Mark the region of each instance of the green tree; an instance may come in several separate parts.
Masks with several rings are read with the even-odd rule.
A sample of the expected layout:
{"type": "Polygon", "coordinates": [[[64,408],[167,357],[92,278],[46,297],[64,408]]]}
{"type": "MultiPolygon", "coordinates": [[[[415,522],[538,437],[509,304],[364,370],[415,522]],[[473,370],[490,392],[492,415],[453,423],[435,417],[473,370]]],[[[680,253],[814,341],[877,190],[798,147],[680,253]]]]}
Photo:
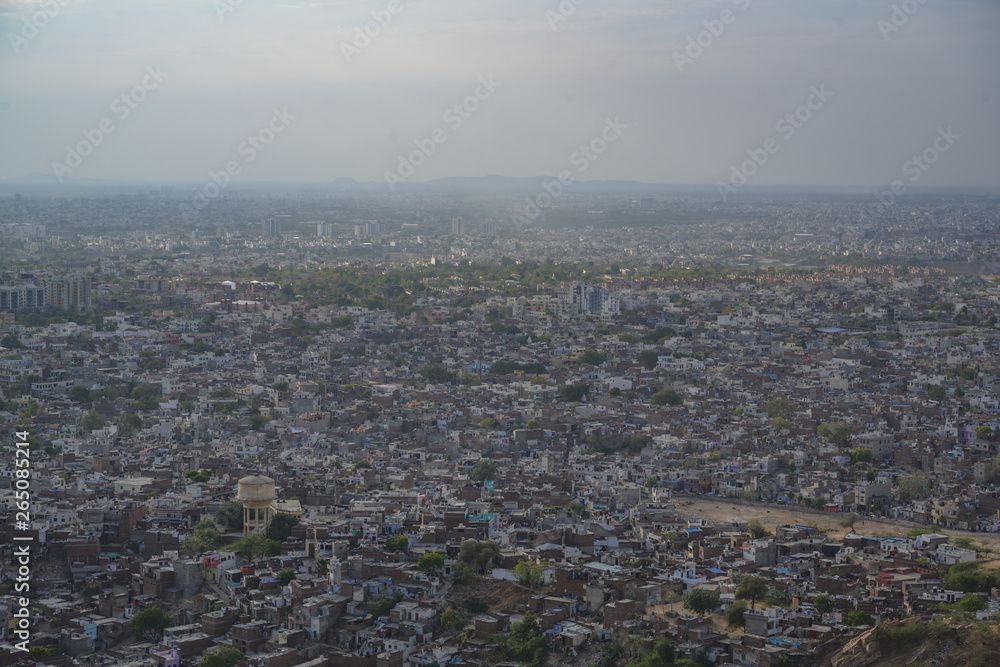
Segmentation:
{"type": "Polygon", "coordinates": [[[181,544],[181,551],[186,555],[196,555],[212,551],[218,548],[221,543],[221,537],[213,522],[207,522],[212,525],[201,526],[206,522],[202,521],[192,534],[186,537],[181,544]]]}
{"type": "Polygon", "coordinates": [[[265,537],[270,540],[274,540],[280,543],[288,539],[294,527],[299,524],[299,519],[294,515],[282,512],[274,514],[265,532],[265,537]]]}
{"type": "Polygon", "coordinates": [[[636,360],[644,366],[646,370],[653,370],[658,364],[660,354],[656,351],[647,349],[639,352],[636,356],[636,360]]]}
{"type": "Polygon", "coordinates": [[[155,638],[159,638],[165,628],[170,627],[172,622],[169,616],[159,607],[151,607],[151,608],[138,612],[131,618],[131,625],[133,633],[136,637],[144,637],[151,636],[155,638]]]}
{"type": "Polygon", "coordinates": [[[684,595],[682,599],[682,604],[684,608],[701,616],[712,611],[720,606],[721,600],[718,593],[702,588],[695,588],[684,595]]]}
{"type": "Polygon", "coordinates": [[[388,616],[391,609],[404,599],[403,594],[399,591],[395,591],[391,597],[381,596],[372,601],[369,605],[369,612],[373,618],[379,618],[388,616]]]}
{"type": "Polygon", "coordinates": [[[543,584],[545,571],[544,565],[537,563],[531,563],[526,560],[521,560],[514,566],[514,576],[519,583],[530,588],[535,588],[543,584]]]}
{"type": "Polygon", "coordinates": [[[68,391],[68,398],[73,401],[84,403],[92,403],[92,397],[90,389],[82,385],[75,385],[68,391]]]}
{"type": "Polygon", "coordinates": [[[95,430],[102,428],[104,424],[104,420],[99,413],[93,410],[86,412],[81,418],[79,425],[82,430],[86,433],[90,433],[95,430]]]}
{"type": "Polygon", "coordinates": [[[445,563],[445,559],[442,554],[434,552],[429,552],[419,556],[417,563],[418,568],[429,575],[435,576],[443,570],[445,563]]]}
{"type": "Polygon", "coordinates": [[[266,539],[258,535],[248,535],[233,543],[229,548],[245,560],[249,562],[253,562],[264,556],[271,557],[280,554],[281,550],[281,543],[275,540],[266,539]]]}
{"type": "Polygon", "coordinates": [[[259,431],[268,423],[273,419],[268,415],[256,414],[250,416],[250,423],[252,430],[259,431]]]}
{"type": "Polygon", "coordinates": [[[443,627],[449,630],[456,632],[461,630],[465,624],[456,612],[449,608],[443,611],[440,616],[440,622],[443,627]]]}
{"type": "Polygon", "coordinates": [[[769,418],[783,418],[787,420],[791,419],[793,411],[793,404],[786,399],[779,398],[767,401],[762,407],[763,411],[767,414],[769,418]]]}
{"type": "Polygon", "coordinates": [[[189,480],[196,483],[208,482],[212,476],[212,472],[209,470],[192,470],[184,473],[184,477],[189,480]]]}
{"type": "Polygon", "coordinates": [[[874,459],[870,449],[861,447],[856,447],[851,452],[851,464],[864,463],[869,463],[874,459]]]}
{"type": "Polygon", "coordinates": [[[242,503],[235,501],[229,501],[221,506],[215,517],[216,523],[232,530],[243,529],[243,517],[244,511],[242,503]]]}
{"type": "Polygon", "coordinates": [[[573,383],[575,384],[558,385],[558,392],[562,401],[567,402],[580,402],[590,392],[590,387],[588,383],[584,382],[573,383]]]}
{"type": "Polygon", "coordinates": [[[296,579],[296,572],[292,567],[287,567],[281,569],[277,574],[277,579],[279,583],[283,586],[289,584],[292,580],[296,579]]]}
{"type": "Polygon", "coordinates": [[[834,605],[833,600],[826,594],[817,596],[814,600],[814,605],[819,612],[823,614],[828,614],[833,611],[834,605]]]}
{"type": "Polygon", "coordinates": [[[499,467],[497,463],[488,459],[480,459],[473,467],[470,473],[470,477],[473,481],[482,482],[490,480],[494,480],[498,471],[499,467]]]}
{"type": "Polygon", "coordinates": [[[685,658],[675,659],[674,642],[671,638],[664,636],[657,639],[650,651],[643,656],[640,660],[628,663],[627,667],[700,667],[701,663],[685,658]]]}
{"type": "Polygon", "coordinates": [[[853,431],[850,425],[842,421],[821,424],[817,430],[817,434],[826,441],[839,446],[847,446],[850,442],[853,431]]]}
{"type": "Polygon", "coordinates": [[[407,553],[409,544],[407,536],[403,535],[386,538],[384,545],[386,551],[394,553],[407,553]]]}
{"type": "Polygon", "coordinates": [[[660,478],[656,475],[652,475],[646,479],[644,486],[651,489],[659,487],[660,483],[660,478]]]}
{"type": "Polygon", "coordinates": [[[440,365],[436,364],[429,364],[422,369],[421,374],[424,378],[431,382],[443,384],[454,384],[458,380],[458,375],[455,371],[451,371],[440,365]]]}
{"type": "Polygon", "coordinates": [[[900,477],[898,481],[899,497],[904,501],[923,498],[930,494],[930,481],[927,475],[922,472],[915,472],[900,477]]]}
{"type": "Polygon", "coordinates": [[[771,427],[776,431],[782,431],[786,430],[790,428],[792,424],[789,420],[783,417],[775,417],[771,422],[771,427]]]}
{"type": "Polygon", "coordinates": [[[365,460],[362,460],[355,463],[353,467],[355,471],[363,469],[372,469],[373,467],[369,461],[365,460]]]}
{"type": "Polygon", "coordinates": [[[977,439],[986,439],[992,436],[993,431],[989,426],[985,425],[980,425],[975,428],[974,432],[977,439]]]}
{"type": "Polygon", "coordinates": [[[661,406],[665,405],[676,406],[683,404],[683,398],[678,392],[673,389],[666,389],[656,393],[651,397],[650,402],[652,405],[661,406]]]}
{"type": "Polygon", "coordinates": [[[494,636],[493,641],[497,646],[498,657],[502,660],[516,661],[525,667],[545,667],[548,651],[548,644],[538,625],[537,616],[532,612],[528,612],[521,621],[511,624],[509,634],[494,636]]]}
{"type": "Polygon", "coordinates": [[[467,540],[461,543],[459,555],[459,561],[468,566],[477,568],[478,571],[483,572],[495,558],[499,556],[499,547],[492,541],[488,540],[484,541],[467,540]]]}
{"type": "Polygon", "coordinates": [[[771,532],[767,530],[765,526],[758,520],[754,519],[747,524],[747,529],[752,539],[759,539],[770,536],[771,532]]]}
{"type": "Polygon", "coordinates": [[[50,657],[53,651],[49,647],[36,646],[28,647],[29,656],[35,660],[44,660],[50,657]]]}
{"type": "Polygon", "coordinates": [[[725,616],[728,630],[744,629],[746,624],[744,614],[747,610],[746,604],[741,601],[730,605],[726,612],[725,616]]]}
{"type": "Polygon", "coordinates": [[[639,342],[639,338],[631,333],[625,332],[618,335],[618,340],[627,344],[634,344],[639,342]]]}
{"type": "Polygon", "coordinates": [[[755,609],[756,602],[766,598],[769,590],[769,585],[767,579],[757,576],[749,575],[743,577],[739,582],[735,596],[736,600],[749,600],[752,609],[755,609]]]}
{"type": "Polygon", "coordinates": [[[119,429],[119,434],[123,437],[129,437],[143,428],[143,422],[141,418],[133,412],[124,412],[117,417],[116,422],[119,429]]]}
{"type": "Polygon", "coordinates": [[[941,402],[946,399],[946,391],[944,387],[940,385],[929,385],[927,388],[927,395],[930,400],[941,402]]]}
{"type": "Polygon", "coordinates": [[[0,341],[0,346],[12,350],[19,349],[23,349],[24,346],[18,337],[17,337],[12,334],[6,334],[0,341]]]}
{"type": "Polygon", "coordinates": [[[875,625],[875,619],[870,614],[859,611],[849,611],[846,615],[843,621],[844,625],[850,626],[867,625],[875,625]]]}
{"type": "Polygon", "coordinates": [[[84,587],[81,591],[81,596],[87,599],[91,599],[102,594],[105,588],[100,584],[96,583],[92,583],[84,587]]]}
{"type": "Polygon", "coordinates": [[[245,658],[244,654],[237,649],[230,647],[221,646],[207,649],[202,655],[196,667],[233,667],[245,658]]]}
{"type": "Polygon", "coordinates": [[[853,512],[848,512],[839,523],[839,525],[846,528],[852,532],[857,519],[857,514],[853,512]]]}
{"type": "Polygon", "coordinates": [[[605,354],[594,350],[587,350],[575,356],[574,361],[579,364],[597,366],[603,364],[607,358],[605,354]]]}

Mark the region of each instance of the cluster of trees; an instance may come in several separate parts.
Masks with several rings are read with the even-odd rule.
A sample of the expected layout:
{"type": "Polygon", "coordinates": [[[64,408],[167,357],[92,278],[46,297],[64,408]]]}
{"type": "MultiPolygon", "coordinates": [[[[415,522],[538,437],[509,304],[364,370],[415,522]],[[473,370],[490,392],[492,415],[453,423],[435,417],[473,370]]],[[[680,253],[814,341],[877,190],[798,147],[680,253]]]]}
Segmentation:
{"type": "Polygon", "coordinates": [[[489,374],[497,376],[510,375],[520,372],[526,375],[530,375],[534,376],[543,375],[548,372],[546,366],[539,362],[533,362],[521,363],[509,361],[498,361],[491,366],[489,374]]]}
{"type": "Polygon", "coordinates": [[[197,524],[193,533],[185,538],[181,546],[182,553],[189,555],[195,555],[205,553],[217,549],[221,543],[221,537],[214,522],[209,519],[204,519],[197,524]]]}
{"type": "Polygon", "coordinates": [[[445,559],[443,555],[439,553],[429,552],[423,554],[418,558],[417,565],[420,570],[431,576],[435,576],[443,570],[445,563],[445,559]]]}
{"type": "Polygon", "coordinates": [[[244,654],[237,649],[230,647],[221,646],[206,650],[199,661],[197,667],[234,667],[245,658],[244,654]]]}
{"type": "Polygon", "coordinates": [[[378,618],[388,616],[390,611],[400,602],[404,599],[403,593],[399,591],[395,591],[391,597],[381,596],[373,601],[369,605],[369,611],[373,618],[378,618]]]}
{"type": "Polygon", "coordinates": [[[217,524],[229,529],[234,530],[242,529],[243,525],[243,515],[244,509],[242,503],[235,501],[229,501],[221,506],[214,517],[217,524]]]}
{"type": "Polygon", "coordinates": [[[861,447],[856,447],[851,452],[851,464],[864,463],[869,463],[874,459],[870,449],[861,447]]]}
{"type": "Polygon", "coordinates": [[[407,536],[403,535],[398,536],[394,536],[387,538],[384,544],[385,550],[392,553],[407,553],[409,544],[407,536]]]}
{"type": "Polygon", "coordinates": [[[794,405],[786,399],[779,398],[769,400],[761,407],[765,413],[771,419],[781,418],[786,420],[790,420],[793,414],[794,405]]]}
{"type": "Polygon", "coordinates": [[[821,438],[833,444],[840,446],[847,446],[850,442],[853,434],[853,430],[850,425],[842,421],[821,424],[817,430],[817,435],[821,438]]]}
{"type": "Polygon", "coordinates": [[[657,350],[645,349],[636,354],[636,361],[643,364],[646,370],[653,370],[658,365],[660,354],[657,350]]]}
{"type": "Polygon", "coordinates": [[[488,459],[480,459],[473,467],[470,473],[470,478],[475,481],[482,482],[489,480],[494,480],[499,469],[498,463],[488,459]]]}
{"type": "Polygon", "coordinates": [[[930,479],[925,473],[917,471],[900,477],[897,483],[899,491],[899,496],[901,500],[910,500],[923,498],[930,494],[930,479]]]}
{"type": "Polygon", "coordinates": [[[499,548],[493,541],[487,540],[483,541],[471,540],[467,540],[461,543],[459,555],[459,562],[480,572],[484,572],[489,565],[499,556],[499,548]]]}
{"type": "Polygon", "coordinates": [[[164,629],[171,626],[172,622],[171,618],[159,607],[151,607],[151,608],[138,612],[131,618],[131,625],[133,633],[136,637],[157,639],[161,636],[164,629]]]}
{"type": "Polygon", "coordinates": [[[281,542],[256,535],[247,535],[228,547],[246,561],[255,561],[262,557],[273,557],[281,554],[281,542]]]}
{"type": "MultiPolygon", "coordinates": [[[[357,306],[390,310],[399,317],[412,313],[416,301],[429,295],[439,293],[433,283],[448,284],[463,284],[473,288],[485,285],[495,285],[502,288],[506,280],[515,280],[519,288],[565,283],[570,280],[570,275],[599,276],[610,270],[608,266],[599,266],[589,262],[557,263],[551,259],[514,261],[506,256],[498,262],[397,268],[384,271],[362,272],[350,267],[338,267],[321,270],[298,282],[290,283],[295,276],[289,271],[279,271],[266,264],[243,274],[247,278],[253,277],[289,284],[288,297],[299,294],[322,305],[357,306]]],[[[475,301],[462,297],[453,303],[458,307],[470,307],[475,301]]]]}
{"type": "Polygon", "coordinates": [[[606,643],[598,660],[590,664],[589,667],[698,667],[709,662],[676,657],[674,648],[675,644],[674,640],[665,636],[657,639],[649,650],[645,650],[634,642],[629,640],[614,640],[606,643]],[[629,645],[630,651],[623,646],[623,642],[629,645]]]}
{"type": "Polygon", "coordinates": [[[265,532],[265,536],[268,540],[272,540],[280,543],[285,541],[291,534],[293,528],[299,524],[299,519],[291,514],[283,513],[276,513],[270,522],[265,532]]]}
{"type": "Polygon", "coordinates": [[[189,480],[196,483],[201,483],[208,482],[212,476],[212,471],[205,469],[188,471],[184,473],[184,477],[189,480]]]}
{"type": "Polygon", "coordinates": [[[650,402],[652,405],[661,406],[665,405],[676,406],[683,404],[683,398],[675,389],[664,389],[652,395],[650,402]]]}
{"type": "Polygon", "coordinates": [[[592,365],[597,366],[603,364],[607,359],[606,354],[593,350],[587,350],[577,355],[573,358],[573,363],[584,365],[592,365]]]}
{"type": "Polygon", "coordinates": [[[955,590],[967,593],[989,592],[992,588],[1000,587],[1000,569],[990,572],[979,571],[979,565],[973,561],[950,566],[944,576],[945,590],[955,590]]]}
{"type": "Polygon", "coordinates": [[[585,382],[577,382],[579,383],[559,385],[557,390],[562,401],[567,402],[580,402],[590,392],[590,385],[585,382]]]}
{"type": "Polygon", "coordinates": [[[450,370],[439,364],[427,364],[421,371],[421,376],[430,382],[442,384],[455,384],[458,380],[458,372],[450,370]]]}
{"type": "Polygon", "coordinates": [[[501,661],[514,661],[525,667],[545,667],[548,654],[548,643],[539,626],[537,616],[532,612],[527,612],[522,621],[511,624],[509,633],[495,635],[492,640],[496,647],[495,652],[497,658],[501,661]]]}
{"type": "Polygon", "coordinates": [[[588,453],[608,454],[626,450],[632,454],[637,454],[652,443],[652,439],[648,434],[640,432],[603,434],[595,432],[587,437],[588,453]]]}
{"type": "Polygon", "coordinates": [[[516,564],[513,572],[516,580],[521,584],[530,588],[534,588],[543,584],[545,568],[541,563],[531,563],[525,560],[521,560],[516,564]]]}

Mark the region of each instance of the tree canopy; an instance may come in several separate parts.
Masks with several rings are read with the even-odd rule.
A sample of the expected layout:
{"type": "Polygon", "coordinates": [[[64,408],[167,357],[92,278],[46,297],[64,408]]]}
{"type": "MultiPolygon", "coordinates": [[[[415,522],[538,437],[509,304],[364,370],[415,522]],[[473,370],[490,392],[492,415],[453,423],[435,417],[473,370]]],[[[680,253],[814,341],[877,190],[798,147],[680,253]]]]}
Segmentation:
{"type": "Polygon", "coordinates": [[[665,405],[676,406],[683,404],[683,398],[675,389],[667,389],[654,393],[649,402],[653,405],[661,406],[665,405]]]}
{"type": "Polygon", "coordinates": [[[162,633],[164,629],[171,626],[172,621],[168,615],[159,607],[151,607],[151,608],[138,612],[131,618],[131,624],[134,636],[143,637],[150,635],[158,638],[162,633]]]}
{"type": "Polygon", "coordinates": [[[294,515],[282,512],[274,514],[265,532],[265,537],[269,540],[273,540],[279,542],[284,542],[291,534],[293,528],[299,524],[299,519],[294,515]]]}
{"type": "Polygon", "coordinates": [[[484,571],[493,560],[499,556],[499,548],[494,541],[487,540],[483,541],[471,540],[467,540],[461,543],[459,555],[459,561],[467,566],[474,567],[480,572],[484,571]]]}
{"type": "Polygon", "coordinates": [[[768,580],[762,577],[751,575],[746,575],[739,582],[735,596],[736,600],[749,600],[751,604],[751,608],[755,608],[755,603],[766,598],[769,590],[769,585],[768,580]]]}
{"type": "Polygon", "coordinates": [[[721,603],[721,599],[718,593],[704,588],[696,588],[683,595],[682,603],[684,608],[701,616],[714,610],[719,607],[721,603]]]}
{"type": "Polygon", "coordinates": [[[475,481],[480,482],[490,480],[494,480],[499,467],[497,463],[488,459],[480,459],[473,467],[470,473],[470,478],[475,481]]]}
{"type": "Polygon", "coordinates": [[[417,563],[418,568],[430,575],[435,575],[443,570],[445,563],[445,559],[442,554],[434,552],[429,552],[419,556],[417,563]]]}
{"type": "Polygon", "coordinates": [[[196,666],[198,667],[233,667],[245,658],[244,654],[237,649],[230,647],[221,646],[205,650],[196,666]]]}
{"type": "Polygon", "coordinates": [[[841,420],[837,422],[830,422],[821,424],[817,430],[817,435],[821,438],[833,444],[840,446],[845,446],[849,444],[853,433],[851,426],[841,420]]]}
{"type": "Polygon", "coordinates": [[[241,529],[243,526],[243,504],[237,501],[229,501],[221,506],[215,516],[216,523],[233,530],[241,529]]]}

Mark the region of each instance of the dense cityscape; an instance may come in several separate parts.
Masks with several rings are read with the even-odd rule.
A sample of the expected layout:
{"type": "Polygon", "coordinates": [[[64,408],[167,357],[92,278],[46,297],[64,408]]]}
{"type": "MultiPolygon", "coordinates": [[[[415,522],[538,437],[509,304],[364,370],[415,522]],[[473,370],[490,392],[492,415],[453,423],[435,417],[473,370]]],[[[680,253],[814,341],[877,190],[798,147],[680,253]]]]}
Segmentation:
{"type": "Polygon", "coordinates": [[[237,188],[200,207],[187,187],[89,186],[69,190],[9,184],[0,189],[0,422],[4,427],[0,666],[31,663],[181,667],[419,667],[570,664],[584,666],[979,664],[1000,652],[1000,328],[1000,209],[995,191],[913,193],[888,205],[869,193],[749,189],[723,201],[713,189],[590,183],[547,201],[545,180],[484,178],[415,184],[392,195],[346,178],[326,186],[237,188]]]}

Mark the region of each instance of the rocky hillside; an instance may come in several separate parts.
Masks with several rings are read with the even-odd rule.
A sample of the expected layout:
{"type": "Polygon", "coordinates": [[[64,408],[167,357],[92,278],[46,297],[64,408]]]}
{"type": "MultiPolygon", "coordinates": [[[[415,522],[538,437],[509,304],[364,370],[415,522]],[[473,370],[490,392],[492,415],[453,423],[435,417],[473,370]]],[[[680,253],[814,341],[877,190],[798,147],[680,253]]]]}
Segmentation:
{"type": "Polygon", "coordinates": [[[991,620],[975,622],[950,620],[936,620],[932,622],[915,618],[881,625],[846,641],[833,641],[823,648],[819,663],[825,667],[858,667],[865,666],[894,667],[915,666],[938,667],[993,667],[1000,653],[1000,623],[991,620]]]}

